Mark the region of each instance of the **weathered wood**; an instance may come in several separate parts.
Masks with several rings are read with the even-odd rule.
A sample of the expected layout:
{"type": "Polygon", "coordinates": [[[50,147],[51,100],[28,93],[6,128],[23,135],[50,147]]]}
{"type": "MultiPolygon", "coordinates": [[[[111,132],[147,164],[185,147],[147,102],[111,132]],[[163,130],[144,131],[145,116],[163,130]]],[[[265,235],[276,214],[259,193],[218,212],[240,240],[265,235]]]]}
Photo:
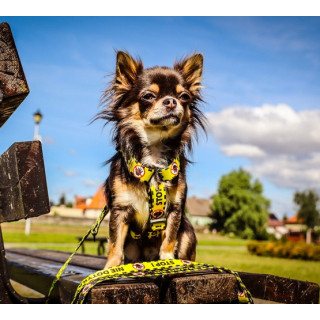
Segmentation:
{"type": "Polygon", "coordinates": [[[107,286],[103,286],[97,287],[91,291],[88,298],[87,303],[96,304],[149,304],[160,303],[159,296],[159,290],[158,286],[153,283],[149,282],[147,283],[138,283],[118,284],[114,284],[107,286]]]}
{"type": "MultiPolygon", "coordinates": [[[[28,258],[33,258],[33,257],[37,258],[44,259],[60,263],[64,263],[69,257],[70,253],[66,252],[49,250],[41,249],[17,248],[7,249],[7,253],[15,253],[21,256],[25,256],[28,258]]],[[[76,254],[71,261],[70,265],[92,269],[93,271],[97,271],[103,269],[106,263],[106,257],[97,256],[82,254],[76,254]]]]}
{"type": "Polygon", "coordinates": [[[7,120],[29,93],[29,89],[19,57],[10,27],[7,23],[0,23],[0,128],[7,120]]]}
{"type": "Polygon", "coordinates": [[[191,276],[177,277],[171,280],[165,295],[164,303],[187,304],[219,303],[229,303],[237,301],[237,293],[238,289],[237,282],[234,276],[229,274],[213,273],[215,274],[209,274],[196,276],[196,275],[191,276]]]}
{"type": "Polygon", "coordinates": [[[255,274],[242,272],[238,272],[242,280],[254,297],[266,300],[290,304],[319,304],[319,285],[310,282],[297,280],[266,274],[255,274]]]}
{"type": "Polygon", "coordinates": [[[2,238],[2,234],[1,227],[0,228],[0,304],[17,303],[27,303],[27,300],[19,295],[12,287],[9,278],[7,270],[7,266],[5,256],[5,252],[2,238]]]}
{"type": "Polygon", "coordinates": [[[41,143],[38,141],[15,143],[0,157],[0,223],[35,217],[50,212],[45,172],[41,143]]]}
{"type": "MultiPolygon", "coordinates": [[[[185,276],[181,275],[177,278],[172,276],[160,278],[134,279],[120,279],[94,288],[88,296],[87,303],[197,303],[230,302],[237,299],[237,285],[234,276],[218,274],[210,272],[201,272],[193,275],[189,274],[185,276]]],[[[7,249],[7,259],[11,278],[44,294],[48,292],[53,279],[59,269],[69,256],[67,253],[47,250],[23,249],[7,249]]],[[[76,254],[64,274],[61,278],[53,295],[53,302],[70,303],[77,287],[80,283],[87,275],[103,268],[106,258],[104,257],[76,254]]]]}
{"type": "MultiPolygon", "coordinates": [[[[133,279],[121,279],[95,287],[88,296],[87,303],[199,303],[228,303],[237,302],[237,283],[234,275],[216,273],[212,271],[200,271],[183,275],[167,276],[159,278],[133,279]]],[[[11,278],[42,293],[47,294],[54,276],[68,257],[70,253],[46,250],[26,249],[7,249],[7,260],[11,278]]],[[[271,301],[285,303],[319,303],[319,286],[313,283],[263,274],[255,274],[240,272],[241,278],[256,300],[254,301],[271,301]]],[[[102,269],[105,263],[105,257],[76,254],[64,274],[61,278],[54,293],[52,302],[70,303],[77,287],[86,276],[98,270],[102,269]]]]}

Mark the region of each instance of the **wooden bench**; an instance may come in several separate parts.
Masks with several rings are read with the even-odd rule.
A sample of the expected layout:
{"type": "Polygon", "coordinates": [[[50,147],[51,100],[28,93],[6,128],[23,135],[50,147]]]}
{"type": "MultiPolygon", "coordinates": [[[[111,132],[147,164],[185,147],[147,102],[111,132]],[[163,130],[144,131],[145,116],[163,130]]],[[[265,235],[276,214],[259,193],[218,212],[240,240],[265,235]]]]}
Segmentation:
{"type": "MultiPolygon", "coordinates": [[[[135,280],[119,280],[103,285],[94,288],[89,295],[87,303],[237,303],[237,283],[234,275],[217,273],[210,271],[202,271],[178,276],[169,276],[158,278],[151,278],[135,280]]],[[[7,261],[11,278],[41,293],[46,295],[57,272],[68,257],[70,253],[57,251],[28,249],[8,249],[6,255],[7,261]]],[[[258,274],[239,272],[244,283],[251,292],[256,303],[266,302],[291,303],[319,303],[319,286],[313,283],[264,274],[258,274]]],[[[94,272],[102,269],[106,261],[106,257],[80,254],[76,254],[66,270],[53,294],[51,302],[70,303],[77,287],[83,278],[94,272]]]]}
{"type": "MultiPolygon", "coordinates": [[[[81,246],[81,251],[84,255],[85,251],[85,243],[88,242],[95,242],[98,244],[97,249],[97,254],[100,255],[104,255],[105,253],[105,245],[108,241],[109,240],[105,237],[99,237],[91,238],[93,237],[88,237],[83,243],[81,246]]],[[[79,241],[83,238],[81,237],[77,237],[75,238],[79,241]]]]}
{"type": "MultiPolygon", "coordinates": [[[[115,281],[95,287],[88,296],[87,303],[228,303],[237,302],[237,283],[234,275],[203,271],[177,276],[169,276],[154,278],[115,281]]],[[[40,141],[14,143],[0,158],[0,223],[20,220],[35,217],[49,212],[49,205],[44,164],[41,145],[40,141]]],[[[68,257],[70,253],[46,250],[18,249],[11,249],[5,250],[0,227],[0,303],[44,303],[44,298],[34,299],[22,297],[13,288],[10,281],[12,279],[46,295],[56,274],[68,257]]],[[[9,26],[3,22],[0,26],[0,127],[5,123],[29,92],[27,84],[9,26]]],[[[256,299],[286,303],[319,303],[319,288],[317,284],[262,274],[240,273],[243,281],[256,299]]],[[[78,284],[88,275],[102,268],[106,261],[106,257],[76,254],[53,291],[50,302],[65,303],[70,303],[78,284]]]]}

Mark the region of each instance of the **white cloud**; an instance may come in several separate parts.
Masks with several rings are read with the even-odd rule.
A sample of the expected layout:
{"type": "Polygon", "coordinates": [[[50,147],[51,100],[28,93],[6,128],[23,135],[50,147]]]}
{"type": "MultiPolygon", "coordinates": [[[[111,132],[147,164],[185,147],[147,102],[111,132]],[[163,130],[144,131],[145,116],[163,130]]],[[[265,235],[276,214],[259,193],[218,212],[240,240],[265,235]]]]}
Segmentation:
{"type": "Polygon", "coordinates": [[[251,165],[247,167],[255,176],[265,177],[280,187],[299,188],[315,188],[320,189],[320,110],[306,110],[298,112],[294,110],[289,106],[284,104],[272,105],[265,104],[261,107],[243,107],[237,106],[227,108],[218,113],[208,113],[209,130],[213,133],[215,139],[221,146],[221,150],[225,155],[245,157],[251,160],[251,165]]]}
{"type": "Polygon", "coordinates": [[[233,144],[229,145],[223,146],[221,148],[222,152],[228,156],[232,156],[230,157],[237,156],[254,157],[261,157],[265,155],[264,151],[262,150],[258,147],[253,145],[241,144],[233,144]]]}
{"type": "Polygon", "coordinates": [[[99,179],[91,180],[93,179],[87,179],[83,181],[84,185],[87,187],[97,187],[101,185],[101,183],[99,179]]]}
{"type": "Polygon", "coordinates": [[[78,175],[78,173],[74,171],[69,170],[65,170],[67,171],[64,171],[64,174],[67,176],[72,177],[78,175]]]}

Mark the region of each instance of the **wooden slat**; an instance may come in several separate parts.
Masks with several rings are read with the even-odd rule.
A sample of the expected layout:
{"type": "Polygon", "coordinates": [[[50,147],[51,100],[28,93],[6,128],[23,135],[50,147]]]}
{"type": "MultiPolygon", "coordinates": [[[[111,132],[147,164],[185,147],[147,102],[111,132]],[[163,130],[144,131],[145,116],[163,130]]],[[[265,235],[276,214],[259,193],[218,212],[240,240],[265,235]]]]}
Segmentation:
{"type": "MultiPolygon", "coordinates": [[[[15,248],[5,250],[9,253],[15,253],[21,255],[49,260],[56,262],[64,263],[69,257],[71,253],[67,252],[58,251],[39,249],[15,248]]],[[[70,263],[70,265],[92,269],[94,271],[100,270],[104,268],[107,259],[106,257],[89,255],[83,254],[75,254],[73,258],[70,263]]]]}
{"type": "MultiPolygon", "coordinates": [[[[233,275],[202,271],[198,273],[193,273],[176,276],[167,276],[160,278],[136,279],[123,279],[96,287],[92,291],[88,297],[88,303],[198,303],[224,303],[237,301],[237,282],[233,275]],[[143,294],[135,294],[140,287],[143,294]]],[[[46,250],[24,249],[9,249],[7,253],[7,259],[10,270],[11,277],[15,280],[29,286],[34,289],[45,294],[49,287],[56,273],[68,257],[70,253],[46,250]],[[44,288],[36,287],[41,283],[44,288]]],[[[263,274],[256,274],[240,272],[241,278],[258,303],[271,301],[283,303],[319,303],[319,285],[312,283],[263,274]]],[[[70,303],[77,287],[84,277],[102,268],[105,262],[105,257],[77,254],[60,281],[55,293],[54,298],[62,303],[70,303]]]]}
{"type": "MultiPolygon", "coordinates": [[[[6,255],[10,276],[12,279],[46,295],[48,292],[55,276],[63,264],[51,260],[34,257],[29,256],[8,250],[6,255]]],[[[102,286],[94,288],[91,292],[88,298],[88,303],[159,303],[159,289],[152,281],[137,283],[130,279],[118,283],[112,283],[102,286]],[[142,294],[137,296],[137,289],[142,294]]],[[[80,267],[70,264],[62,276],[52,294],[51,302],[71,303],[72,299],[77,287],[84,278],[90,274],[96,271],[88,268],[80,267]]]]}
{"type": "Polygon", "coordinates": [[[317,304],[319,303],[319,284],[297,280],[266,274],[258,274],[239,272],[239,274],[242,280],[254,297],[266,300],[290,304],[304,304],[308,303],[317,304]]]}
{"type": "Polygon", "coordinates": [[[0,223],[5,222],[14,221],[27,218],[34,217],[50,212],[48,195],[41,143],[38,141],[26,142],[14,143],[0,158],[0,223]]]}
{"type": "Polygon", "coordinates": [[[237,301],[237,293],[238,289],[237,282],[234,276],[229,274],[213,273],[215,274],[198,275],[179,277],[174,278],[171,280],[165,295],[164,303],[187,304],[219,303],[229,303],[237,301]]]}
{"type": "MultiPolygon", "coordinates": [[[[62,263],[52,261],[33,257],[32,258],[19,254],[7,252],[6,255],[10,278],[43,294],[47,295],[57,272],[61,269],[62,263]]],[[[75,275],[81,275],[79,281],[92,273],[91,269],[69,265],[67,268],[61,279],[75,275]]],[[[59,288],[58,284],[52,294],[52,302],[59,302],[59,288]]],[[[72,292],[67,293],[69,294],[74,294],[77,285],[75,285],[72,292]]]]}
{"type": "Polygon", "coordinates": [[[29,93],[29,89],[19,57],[10,27],[7,23],[0,23],[0,128],[7,120],[29,93]]]}

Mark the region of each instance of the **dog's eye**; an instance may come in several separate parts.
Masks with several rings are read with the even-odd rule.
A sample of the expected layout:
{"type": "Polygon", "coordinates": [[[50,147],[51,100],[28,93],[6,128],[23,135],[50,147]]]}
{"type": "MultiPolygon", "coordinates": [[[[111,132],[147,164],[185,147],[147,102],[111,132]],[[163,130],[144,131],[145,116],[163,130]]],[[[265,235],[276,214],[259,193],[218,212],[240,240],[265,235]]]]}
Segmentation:
{"type": "Polygon", "coordinates": [[[191,98],[189,94],[187,93],[182,93],[179,98],[181,101],[186,102],[190,100],[191,98]]]}
{"type": "Polygon", "coordinates": [[[142,99],[146,101],[152,101],[157,98],[156,97],[153,93],[152,93],[149,92],[142,96],[142,99]]]}

